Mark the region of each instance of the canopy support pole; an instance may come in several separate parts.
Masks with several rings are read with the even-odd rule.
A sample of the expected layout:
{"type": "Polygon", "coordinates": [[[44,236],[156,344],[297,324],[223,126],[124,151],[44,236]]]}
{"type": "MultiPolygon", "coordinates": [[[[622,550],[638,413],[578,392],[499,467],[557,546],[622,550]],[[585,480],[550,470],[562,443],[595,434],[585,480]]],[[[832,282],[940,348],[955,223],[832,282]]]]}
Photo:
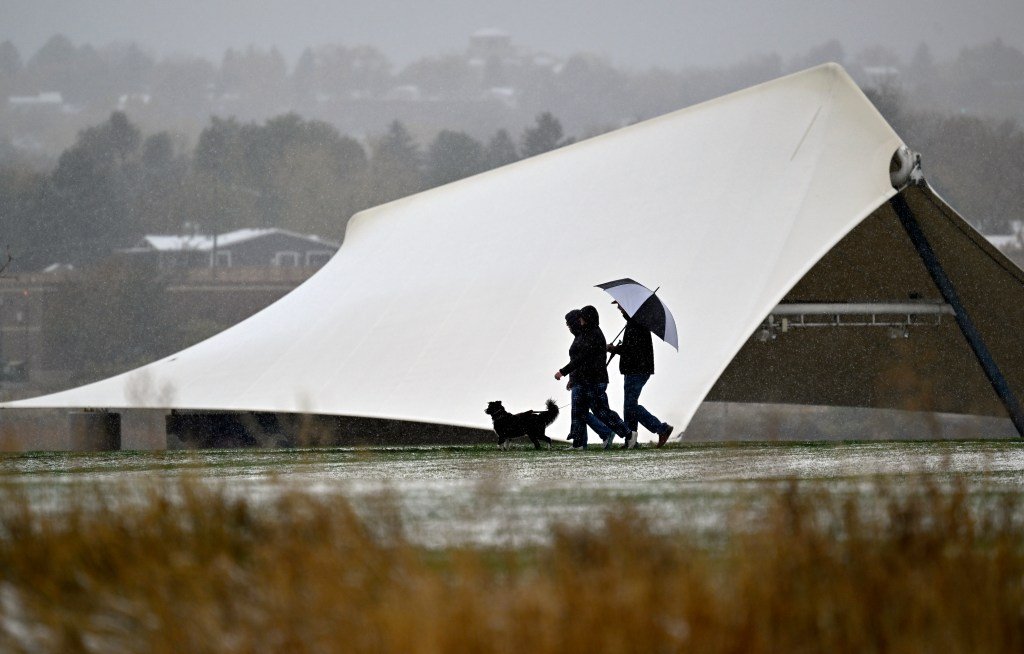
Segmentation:
{"type": "Polygon", "coordinates": [[[961,301],[952,281],[946,273],[904,197],[901,192],[888,201],[917,251],[929,274],[945,300],[953,309],[958,326],[974,353],[986,376],[1008,413],[1019,435],[1024,439],[1024,411],[988,349],[961,301]]]}

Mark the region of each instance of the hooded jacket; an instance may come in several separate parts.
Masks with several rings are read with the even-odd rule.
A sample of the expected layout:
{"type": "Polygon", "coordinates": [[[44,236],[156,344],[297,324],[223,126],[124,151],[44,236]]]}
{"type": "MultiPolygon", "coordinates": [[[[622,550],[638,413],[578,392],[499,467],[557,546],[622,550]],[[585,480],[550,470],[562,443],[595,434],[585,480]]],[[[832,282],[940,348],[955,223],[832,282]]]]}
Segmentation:
{"type": "MultiPolygon", "coordinates": [[[[575,337],[569,349],[570,362],[559,370],[564,375],[568,375],[573,383],[608,383],[608,378],[605,361],[606,343],[605,337],[599,326],[599,316],[596,309],[592,306],[587,306],[579,311],[586,324],[578,332],[574,331],[575,337]]],[[[567,315],[567,320],[572,313],[567,315]]]]}

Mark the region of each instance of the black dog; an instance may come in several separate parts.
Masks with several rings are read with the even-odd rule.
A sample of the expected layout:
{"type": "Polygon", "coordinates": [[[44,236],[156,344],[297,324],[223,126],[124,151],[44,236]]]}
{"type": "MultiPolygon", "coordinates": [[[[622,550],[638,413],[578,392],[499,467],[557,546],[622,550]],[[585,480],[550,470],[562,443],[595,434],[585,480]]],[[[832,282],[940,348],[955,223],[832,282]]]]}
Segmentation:
{"type": "Polygon", "coordinates": [[[545,428],[555,420],[559,413],[558,407],[554,401],[550,399],[546,402],[546,411],[528,411],[516,414],[509,413],[502,405],[501,401],[493,401],[489,403],[485,412],[492,417],[494,431],[496,432],[499,448],[504,448],[509,440],[525,435],[529,437],[536,449],[540,449],[542,441],[546,442],[550,448],[551,439],[545,435],[545,428]]]}

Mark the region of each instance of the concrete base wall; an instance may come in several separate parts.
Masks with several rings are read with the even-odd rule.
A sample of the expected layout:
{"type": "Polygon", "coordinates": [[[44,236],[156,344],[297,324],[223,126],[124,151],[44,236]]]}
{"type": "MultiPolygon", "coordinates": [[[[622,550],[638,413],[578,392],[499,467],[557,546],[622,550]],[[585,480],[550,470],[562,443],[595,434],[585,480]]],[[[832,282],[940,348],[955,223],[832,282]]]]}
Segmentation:
{"type": "Polygon", "coordinates": [[[843,407],[754,403],[705,402],[699,408],[685,433],[684,441],[696,442],[713,441],[824,441],[851,440],[960,440],[983,439],[1020,439],[1009,418],[990,417],[958,414],[843,407]]]}
{"type": "MultiPolygon", "coordinates": [[[[1009,419],[964,415],[814,406],[706,402],[701,406],[683,437],[683,442],[758,440],[806,440],[1019,439],[1009,419]]],[[[373,419],[278,414],[277,423],[250,414],[246,419],[234,418],[235,422],[270,426],[251,431],[244,442],[232,442],[206,421],[207,426],[167,432],[169,412],[162,410],[134,410],[121,412],[120,449],[153,450],[206,447],[255,446],[350,446],[495,443],[493,431],[373,419]]],[[[67,410],[0,410],[0,451],[97,449],[97,445],[83,445],[73,431],[67,410]]],[[[557,441],[568,431],[568,410],[562,419],[548,430],[548,435],[557,441]]],[[[95,417],[113,414],[86,413],[95,417]]],[[[659,408],[651,406],[656,415],[659,408]]]]}
{"type": "Polygon", "coordinates": [[[187,447],[288,447],[459,444],[474,444],[496,442],[492,431],[422,423],[365,418],[299,414],[211,412],[174,412],[166,417],[167,443],[180,443],[187,447]]]}
{"type": "Polygon", "coordinates": [[[73,451],[113,451],[121,449],[121,417],[119,413],[99,412],[69,412],[68,417],[68,439],[69,449],[73,451]]]}

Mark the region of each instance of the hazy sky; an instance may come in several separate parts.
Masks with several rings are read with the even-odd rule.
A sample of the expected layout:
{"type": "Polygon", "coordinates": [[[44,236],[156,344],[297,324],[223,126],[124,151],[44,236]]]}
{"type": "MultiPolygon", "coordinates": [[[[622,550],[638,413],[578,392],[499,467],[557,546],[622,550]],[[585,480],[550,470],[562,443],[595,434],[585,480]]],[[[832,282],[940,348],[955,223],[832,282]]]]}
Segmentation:
{"type": "Polygon", "coordinates": [[[483,0],[159,0],[0,0],[0,40],[12,40],[26,60],[51,34],[64,33],[77,44],[135,40],[162,55],[177,53],[198,54],[218,62],[227,46],[276,45],[292,62],[305,46],[327,43],[374,44],[399,66],[424,55],[463,50],[469,34],[480,28],[500,28],[510,33],[515,44],[560,56],[582,51],[603,54],[617,64],[632,67],[660,66],[674,68],[735,63],[751,55],[774,52],[790,57],[831,38],[839,38],[850,56],[870,45],[882,44],[907,57],[921,41],[928,43],[937,59],[952,57],[961,47],[1001,38],[1008,44],[1024,50],[1024,0],[765,0],[761,2],[725,0],[503,0],[499,2],[483,0]]]}

